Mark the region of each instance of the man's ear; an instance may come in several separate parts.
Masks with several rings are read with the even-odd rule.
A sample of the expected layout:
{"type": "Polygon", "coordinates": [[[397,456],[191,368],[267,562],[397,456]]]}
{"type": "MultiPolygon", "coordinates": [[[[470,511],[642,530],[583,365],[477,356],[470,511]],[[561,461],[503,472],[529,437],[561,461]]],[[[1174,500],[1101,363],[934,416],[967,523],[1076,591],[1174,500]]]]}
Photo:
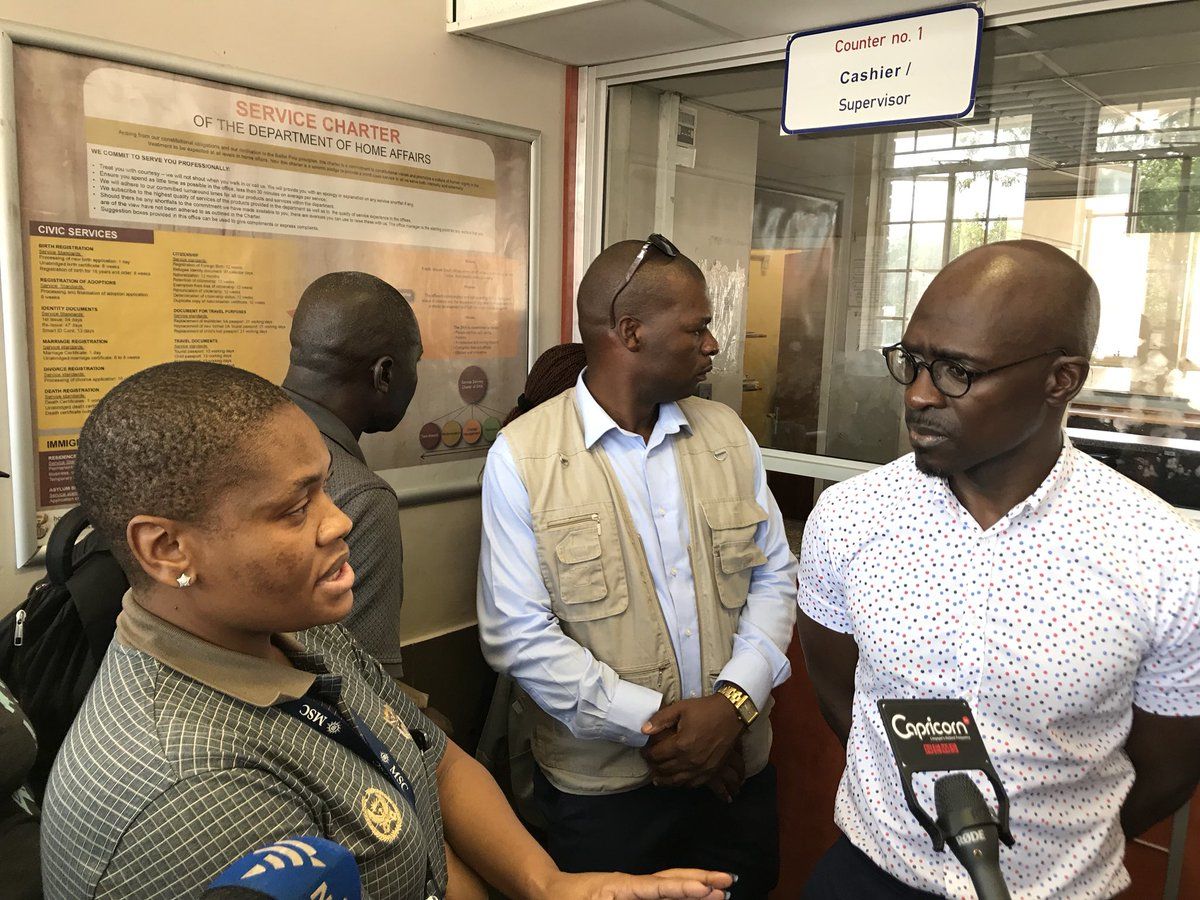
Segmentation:
{"type": "Polygon", "coordinates": [[[1063,357],[1057,360],[1049,377],[1047,388],[1047,400],[1052,406],[1066,407],[1083,388],[1090,370],[1089,360],[1083,357],[1063,357]]]}
{"type": "Polygon", "coordinates": [[[131,519],[127,526],[126,539],[135,560],[151,579],[163,585],[178,588],[180,576],[186,574],[191,581],[197,580],[199,573],[194,568],[189,554],[180,539],[180,524],[174,520],[155,516],[139,515],[131,519]]]}
{"type": "Polygon", "coordinates": [[[642,322],[635,317],[626,315],[620,318],[615,327],[615,332],[618,340],[629,352],[639,352],[643,346],[641,335],[642,322]]]}
{"type": "Polygon", "coordinates": [[[394,359],[390,356],[385,356],[378,359],[372,366],[373,385],[376,391],[383,393],[388,393],[392,383],[394,368],[394,359]]]}

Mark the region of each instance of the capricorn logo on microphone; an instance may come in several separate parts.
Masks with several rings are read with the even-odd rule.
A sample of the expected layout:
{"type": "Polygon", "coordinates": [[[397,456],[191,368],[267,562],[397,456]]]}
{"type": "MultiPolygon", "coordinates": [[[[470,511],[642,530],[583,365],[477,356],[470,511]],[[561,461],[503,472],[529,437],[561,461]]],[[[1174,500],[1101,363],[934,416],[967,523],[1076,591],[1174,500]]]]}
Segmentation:
{"type": "Polygon", "coordinates": [[[879,706],[889,741],[898,760],[913,771],[981,768],[988,759],[978,729],[967,703],[962,700],[881,700],[879,706]]]}
{"type": "Polygon", "coordinates": [[[960,741],[971,739],[969,715],[963,715],[955,719],[941,720],[927,715],[923,721],[912,721],[907,715],[898,712],[892,715],[889,725],[896,737],[902,740],[914,740],[922,742],[922,750],[927,755],[955,755],[960,753],[960,741]]]}

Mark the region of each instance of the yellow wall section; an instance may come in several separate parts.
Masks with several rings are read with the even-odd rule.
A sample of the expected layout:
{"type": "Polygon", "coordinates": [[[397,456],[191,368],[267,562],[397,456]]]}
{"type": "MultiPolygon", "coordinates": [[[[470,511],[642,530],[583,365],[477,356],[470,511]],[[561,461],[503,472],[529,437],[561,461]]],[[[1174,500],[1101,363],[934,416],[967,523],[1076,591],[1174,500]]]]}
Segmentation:
{"type": "Polygon", "coordinates": [[[746,378],[757,380],[763,390],[743,392],[742,415],[748,427],[760,444],[770,447],[772,435],[772,419],[767,415],[773,411],[776,386],[780,323],[782,314],[784,265],[787,254],[794,251],[752,249],[749,270],[749,295],[744,356],[744,373],[746,378]],[[749,337],[753,333],[765,334],[767,337],[749,337]]]}

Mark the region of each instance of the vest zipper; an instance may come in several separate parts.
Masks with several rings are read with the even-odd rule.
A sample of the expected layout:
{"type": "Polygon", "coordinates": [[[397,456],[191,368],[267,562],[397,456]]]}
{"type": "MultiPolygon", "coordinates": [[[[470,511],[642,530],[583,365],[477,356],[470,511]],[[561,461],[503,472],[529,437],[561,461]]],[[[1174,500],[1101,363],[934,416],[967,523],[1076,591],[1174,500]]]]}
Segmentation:
{"type": "MultiPolygon", "coordinates": [[[[689,563],[692,567],[693,584],[696,588],[701,580],[696,565],[700,542],[696,534],[696,502],[691,472],[685,468],[683,457],[677,445],[673,443],[672,448],[674,453],[681,486],[691,500],[689,504],[689,538],[688,551],[689,563]]],[[[706,683],[709,676],[707,655],[705,651],[706,641],[704,618],[701,614],[699,592],[698,587],[693,593],[699,632],[699,649],[701,685],[701,693],[706,689],[706,683]]],[[[719,548],[714,544],[714,553],[719,554],[719,548]]],[[[715,588],[715,571],[713,579],[715,588]]]]}
{"type": "Polygon", "coordinates": [[[658,612],[663,628],[663,634],[671,653],[672,666],[678,688],[680,700],[684,699],[684,688],[680,663],[675,653],[669,625],[651,575],[646,552],[639,533],[635,527],[622,490],[605,452],[602,447],[597,447],[597,458],[604,472],[618,515],[623,520],[626,530],[638,552],[644,589],[658,612]]]}
{"type": "Polygon", "coordinates": [[[24,628],[27,613],[22,609],[16,612],[15,619],[15,624],[13,640],[13,644],[18,647],[23,645],[24,628]]]}
{"type": "Polygon", "coordinates": [[[600,517],[598,513],[594,513],[589,515],[583,515],[546,523],[546,528],[554,528],[591,521],[599,525],[600,517]]]}

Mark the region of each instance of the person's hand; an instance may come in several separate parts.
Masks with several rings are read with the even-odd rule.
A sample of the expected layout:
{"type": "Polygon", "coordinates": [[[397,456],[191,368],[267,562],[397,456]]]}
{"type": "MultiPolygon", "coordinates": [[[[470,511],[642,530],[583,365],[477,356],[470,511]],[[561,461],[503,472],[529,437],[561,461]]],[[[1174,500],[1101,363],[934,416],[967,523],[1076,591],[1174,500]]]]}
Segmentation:
{"type": "Polygon", "coordinates": [[[734,746],[712,779],[708,782],[708,786],[718,798],[727,803],[731,803],[740,791],[745,779],[745,767],[743,747],[741,740],[735,742],[734,746]]]}
{"type": "Polygon", "coordinates": [[[665,706],[653,715],[641,731],[651,737],[641,752],[652,771],[655,785],[700,787],[708,783],[716,774],[742,733],[743,725],[736,709],[723,695],[715,694],[706,697],[679,701],[665,706]]]}
{"type": "Polygon", "coordinates": [[[616,873],[558,874],[541,896],[546,900],[660,900],[664,898],[698,898],[702,900],[725,900],[734,880],[731,874],[690,869],[672,869],[649,875],[638,876],[616,873]]]}

